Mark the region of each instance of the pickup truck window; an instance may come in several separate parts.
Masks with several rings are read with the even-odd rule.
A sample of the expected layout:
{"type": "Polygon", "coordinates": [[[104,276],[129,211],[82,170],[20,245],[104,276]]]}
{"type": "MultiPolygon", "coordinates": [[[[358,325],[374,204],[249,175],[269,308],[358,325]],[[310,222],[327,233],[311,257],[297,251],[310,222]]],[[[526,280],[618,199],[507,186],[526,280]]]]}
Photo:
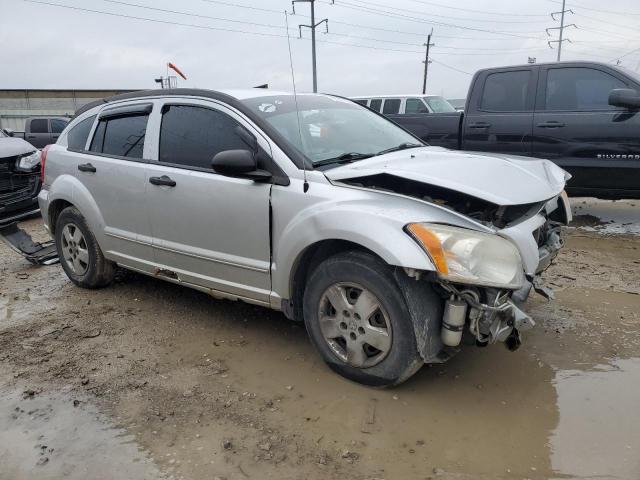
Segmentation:
{"type": "Polygon", "coordinates": [[[382,104],[382,100],[380,99],[372,99],[370,103],[369,108],[377,112],[380,112],[380,109],[382,104]]]}
{"type": "Polygon", "coordinates": [[[481,103],[481,110],[485,111],[504,112],[518,112],[527,110],[526,104],[530,74],[530,70],[522,70],[518,71],[511,71],[492,73],[487,76],[484,86],[481,103]]]}
{"type": "Polygon", "coordinates": [[[148,115],[131,115],[133,116],[112,117],[104,118],[100,120],[90,147],[91,151],[117,156],[133,158],[142,158],[148,115]]]}
{"type": "Polygon", "coordinates": [[[30,133],[49,133],[48,126],[48,120],[46,119],[32,119],[30,123],[30,133]]]}
{"type": "Polygon", "coordinates": [[[236,132],[240,124],[224,113],[203,107],[180,105],[168,105],[164,107],[163,112],[160,135],[159,158],[160,162],[210,169],[213,156],[222,151],[240,149],[248,149],[247,144],[243,142],[236,132]]]}
{"type": "Polygon", "coordinates": [[[383,112],[385,114],[398,114],[400,110],[401,100],[399,99],[386,99],[384,103],[383,112]]]}
{"type": "Polygon", "coordinates": [[[608,73],[596,69],[580,67],[573,68],[552,68],[548,70],[547,76],[546,99],[545,105],[547,111],[584,111],[617,109],[608,103],[609,92],[613,89],[627,87],[624,83],[608,73]]]}
{"type": "Polygon", "coordinates": [[[68,149],[77,150],[84,150],[91,128],[96,117],[94,114],[93,116],[86,118],[70,129],[67,135],[67,141],[68,149]]]}
{"type": "Polygon", "coordinates": [[[366,106],[368,100],[366,99],[358,99],[354,101],[361,105],[366,106]]]}
{"type": "Polygon", "coordinates": [[[64,129],[68,123],[66,121],[58,119],[52,119],[50,120],[51,126],[51,132],[54,133],[61,133],[64,129]]]}
{"type": "Polygon", "coordinates": [[[407,98],[405,106],[405,114],[428,113],[428,109],[424,102],[419,98],[407,98]]]}

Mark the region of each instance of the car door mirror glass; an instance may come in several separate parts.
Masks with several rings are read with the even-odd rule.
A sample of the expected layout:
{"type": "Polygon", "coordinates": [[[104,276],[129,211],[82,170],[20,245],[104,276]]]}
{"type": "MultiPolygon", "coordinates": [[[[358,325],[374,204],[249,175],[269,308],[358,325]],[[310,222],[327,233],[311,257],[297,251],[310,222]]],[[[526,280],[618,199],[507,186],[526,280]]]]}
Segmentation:
{"type": "Polygon", "coordinates": [[[610,91],[608,105],[629,108],[636,108],[640,107],[640,94],[636,90],[630,89],[614,89],[610,91]]]}

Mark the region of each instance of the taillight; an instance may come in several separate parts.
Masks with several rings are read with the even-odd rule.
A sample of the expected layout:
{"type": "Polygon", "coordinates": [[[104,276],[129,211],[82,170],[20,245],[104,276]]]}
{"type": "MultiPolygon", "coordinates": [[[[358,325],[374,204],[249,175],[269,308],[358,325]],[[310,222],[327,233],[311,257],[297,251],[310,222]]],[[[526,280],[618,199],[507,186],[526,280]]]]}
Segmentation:
{"type": "Polygon", "coordinates": [[[48,151],[51,145],[47,145],[42,149],[41,154],[41,166],[40,173],[41,183],[43,183],[44,185],[45,175],[45,167],[46,159],[48,151]]]}

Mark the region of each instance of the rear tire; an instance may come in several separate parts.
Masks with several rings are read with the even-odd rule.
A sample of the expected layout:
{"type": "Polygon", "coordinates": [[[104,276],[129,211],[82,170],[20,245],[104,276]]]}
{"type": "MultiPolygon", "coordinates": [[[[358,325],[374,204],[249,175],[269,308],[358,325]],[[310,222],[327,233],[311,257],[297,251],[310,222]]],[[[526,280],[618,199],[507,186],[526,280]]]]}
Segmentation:
{"type": "Polygon", "coordinates": [[[390,387],[402,383],[418,371],[424,363],[417,349],[416,340],[410,314],[405,299],[396,282],[391,268],[373,255],[364,252],[350,251],[333,256],[323,261],[309,277],[305,291],[303,307],[305,324],[311,340],[329,367],[337,373],[353,381],[371,386],[390,387]]]}
{"type": "Polygon", "coordinates": [[[115,274],[115,264],[105,258],[95,238],[82,214],[75,207],[71,206],[64,209],[60,214],[56,222],[55,240],[60,262],[65,272],[71,281],[79,287],[92,289],[107,286],[113,281],[115,274]]]}

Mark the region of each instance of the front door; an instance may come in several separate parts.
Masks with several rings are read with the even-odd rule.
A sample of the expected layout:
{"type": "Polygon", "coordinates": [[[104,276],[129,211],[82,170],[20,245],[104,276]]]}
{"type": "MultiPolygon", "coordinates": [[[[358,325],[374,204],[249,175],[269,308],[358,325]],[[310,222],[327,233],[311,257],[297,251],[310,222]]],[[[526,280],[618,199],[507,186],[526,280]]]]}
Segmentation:
{"type": "Polygon", "coordinates": [[[463,135],[464,141],[463,150],[494,152],[521,155],[531,155],[531,143],[535,82],[534,82],[536,71],[532,69],[521,70],[510,70],[494,72],[479,80],[483,85],[479,98],[474,98],[470,105],[469,111],[465,113],[464,130],[463,135]]]}
{"type": "Polygon", "coordinates": [[[539,92],[534,121],[534,156],[551,159],[574,176],[568,183],[568,191],[573,194],[588,194],[607,195],[640,189],[640,179],[637,174],[640,169],[640,111],[611,106],[607,103],[611,89],[629,88],[622,77],[611,71],[584,66],[562,67],[546,67],[541,73],[539,92]]]}
{"type": "Polygon", "coordinates": [[[269,207],[271,184],[259,183],[247,179],[227,177],[214,173],[211,167],[211,161],[216,153],[227,150],[248,148],[236,132],[238,127],[245,128],[257,137],[262,148],[269,149],[268,143],[233,111],[213,103],[202,104],[192,100],[164,104],[159,130],[157,161],[147,165],[146,199],[153,236],[154,254],[159,273],[184,282],[211,289],[212,293],[223,292],[262,303],[268,303],[270,290],[270,240],[269,207]]]}

